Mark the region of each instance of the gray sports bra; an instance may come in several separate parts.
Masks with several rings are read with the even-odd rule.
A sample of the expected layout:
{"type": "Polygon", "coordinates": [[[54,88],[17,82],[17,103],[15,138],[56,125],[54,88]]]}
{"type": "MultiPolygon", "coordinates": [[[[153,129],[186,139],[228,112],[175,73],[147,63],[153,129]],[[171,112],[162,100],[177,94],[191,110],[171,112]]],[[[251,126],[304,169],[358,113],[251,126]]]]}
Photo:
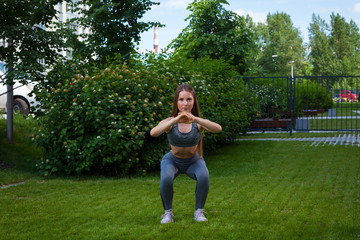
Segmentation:
{"type": "Polygon", "coordinates": [[[192,123],[192,127],[189,133],[183,133],[178,130],[178,123],[175,123],[172,128],[170,132],[167,135],[169,141],[171,145],[179,147],[190,147],[195,146],[199,143],[201,138],[201,134],[196,123],[192,123]]]}

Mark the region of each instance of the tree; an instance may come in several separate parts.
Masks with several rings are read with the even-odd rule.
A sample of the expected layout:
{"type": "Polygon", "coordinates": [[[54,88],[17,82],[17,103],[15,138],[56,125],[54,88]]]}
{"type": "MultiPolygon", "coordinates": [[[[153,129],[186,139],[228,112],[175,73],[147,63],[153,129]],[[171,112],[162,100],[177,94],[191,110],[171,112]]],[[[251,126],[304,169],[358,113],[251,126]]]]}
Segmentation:
{"type": "Polygon", "coordinates": [[[115,53],[125,56],[131,53],[135,48],[135,44],[139,42],[141,33],[155,26],[160,26],[160,23],[150,22],[143,22],[139,21],[146,11],[150,9],[152,5],[159,4],[148,0],[79,0],[74,2],[74,11],[79,12],[79,17],[75,17],[66,24],[69,26],[75,24],[91,30],[80,35],[80,40],[76,34],[68,35],[68,46],[72,48],[74,57],[81,56],[81,58],[91,61],[94,59],[101,63],[105,63],[107,57],[113,57],[115,53]]]}
{"type": "Polygon", "coordinates": [[[312,22],[309,28],[309,33],[310,45],[311,51],[309,55],[309,60],[312,66],[312,74],[316,76],[329,76],[334,75],[334,71],[336,63],[335,60],[332,47],[330,44],[329,38],[330,28],[328,24],[318,16],[317,17],[314,13],[312,17],[312,22]]]}
{"type": "Polygon", "coordinates": [[[337,62],[336,70],[336,75],[344,75],[342,76],[351,75],[356,75],[360,74],[359,62],[360,60],[360,38],[359,29],[355,23],[355,22],[351,20],[350,23],[347,23],[344,18],[337,14],[332,13],[331,18],[331,27],[332,29],[331,34],[329,37],[330,45],[331,43],[337,62]]]}
{"type": "Polygon", "coordinates": [[[242,74],[249,71],[253,60],[254,52],[256,49],[254,36],[251,30],[252,22],[250,18],[246,18],[224,8],[222,4],[228,4],[227,0],[196,0],[189,5],[187,9],[193,12],[184,20],[190,20],[188,26],[181,32],[177,38],[172,41],[169,47],[174,49],[176,54],[183,54],[189,58],[198,59],[204,57],[209,57],[213,59],[223,59],[237,68],[238,72],[242,74]]]}
{"type": "Polygon", "coordinates": [[[13,97],[12,86],[15,78],[24,83],[28,80],[35,81],[40,81],[44,79],[44,73],[47,65],[54,63],[58,55],[57,51],[62,45],[62,41],[59,34],[55,31],[46,31],[45,28],[50,28],[51,23],[56,14],[54,7],[61,0],[33,0],[29,1],[19,0],[3,0],[0,5],[1,9],[0,14],[0,39],[7,42],[7,44],[0,46],[0,60],[6,64],[7,72],[0,78],[8,84],[7,119],[7,141],[13,142],[13,113],[12,115],[13,97]],[[41,64],[39,60],[44,60],[45,64],[41,64]]]}
{"type": "Polygon", "coordinates": [[[4,77],[10,85],[15,77],[24,82],[28,79],[35,80],[40,80],[44,79],[43,73],[47,65],[54,63],[58,56],[57,51],[62,45],[62,41],[60,35],[55,31],[47,31],[46,28],[51,28],[52,21],[56,16],[56,11],[54,7],[60,0],[33,0],[29,1],[17,0],[3,0],[1,4],[0,19],[0,38],[8,43],[0,47],[0,60],[6,64],[8,71],[4,77]],[[41,64],[39,60],[45,60],[45,64],[41,64]]]}
{"type": "MultiPolygon", "coordinates": [[[[335,76],[358,75],[360,74],[360,39],[359,28],[352,20],[348,23],[339,14],[335,15],[334,12],[331,16],[331,23],[329,25],[318,16],[313,15],[312,22],[309,29],[310,45],[311,51],[309,55],[309,59],[313,69],[313,75],[328,76],[335,76]]],[[[335,79],[325,79],[323,84],[329,87],[334,86],[335,82],[332,81],[335,79]]]]}
{"type": "Polygon", "coordinates": [[[277,73],[281,75],[289,75],[290,71],[290,61],[295,61],[294,65],[297,74],[304,74],[306,71],[305,49],[303,45],[299,30],[293,26],[293,24],[289,15],[285,13],[281,13],[277,12],[277,13],[267,15],[266,23],[259,23],[256,27],[257,39],[259,47],[261,50],[258,59],[259,66],[261,74],[270,74],[277,73]]]}

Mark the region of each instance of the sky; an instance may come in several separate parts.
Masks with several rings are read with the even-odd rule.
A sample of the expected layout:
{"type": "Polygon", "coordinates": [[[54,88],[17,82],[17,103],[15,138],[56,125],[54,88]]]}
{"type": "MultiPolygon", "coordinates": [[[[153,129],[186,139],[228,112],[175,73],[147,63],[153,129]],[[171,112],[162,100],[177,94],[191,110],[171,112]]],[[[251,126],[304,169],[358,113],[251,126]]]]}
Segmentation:
{"type": "MultiPolygon", "coordinates": [[[[226,0],[230,5],[223,5],[225,9],[233,11],[241,15],[250,15],[254,22],[265,22],[268,13],[285,12],[290,16],[294,26],[299,29],[303,38],[305,43],[308,43],[308,28],[312,20],[312,14],[318,15],[330,25],[330,15],[339,13],[348,23],[352,19],[360,28],[360,0],[270,0],[226,0]]],[[[145,13],[141,21],[149,22],[150,21],[162,23],[167,26],[158,29],[158,37],[159,49],[163,49],[174,39],[175,39],[188,24],[185,20],[191,12],[185,8],[194,0],[151,0],[160,3],[160,5],[152,6],[152,9],[145,13]]],[[[138,47],[141,50],[152,50],[154,45],[154,28],[141,34],[141,41],[138,47]]]]}

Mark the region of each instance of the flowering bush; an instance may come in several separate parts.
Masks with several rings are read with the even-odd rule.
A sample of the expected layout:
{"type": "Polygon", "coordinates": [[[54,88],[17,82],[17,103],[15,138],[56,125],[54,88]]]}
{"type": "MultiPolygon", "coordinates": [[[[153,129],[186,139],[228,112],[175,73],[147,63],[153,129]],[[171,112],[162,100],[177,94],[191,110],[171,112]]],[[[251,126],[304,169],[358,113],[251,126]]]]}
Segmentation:
{"type": "Polygon", "coordinates": [[[285,111],[287,108],[287,97],[286,88],[280,88],[276,87],[271,84],[267,84],[259,85],[258,84],[253,86],[254,96],[255,94],[256,99],[258,99],[258,111],[259,115],[263,118],[270,118],[279,117],[279,113],[281,109],[281,111],[285,111]]]}
{"type": "Polygon", "coordinates": [[[158,167],[161,158],[169,149],[165,134],[157,138],[152,138],[148,132],[161,120],[169,116],[171,112],[174,91],[179,83],[188,83],[193,85],[197,93],[203,116],[222,124],[224,130],[222,134],[214,135],[206,134],[205,140],[212,149],[219,144],[233,139],[248,123],[249,119],[248,115],[247,102],[243,99],[242,82],[233,80],[234,72],[228,70],[228,65],[220,61],[205,60],[191,61],[171,60],[160,57],[148,56],[146,62],[138,61],[127,64],[110,64],[104,69],[95,68],[90,71],[74,69],[75,74],[70,74],[70,70],[62,74],[59,82],[49,80],[48,85],[38,90],[36,94],[45,111],[37,116],[39,127],[35,128],[31,139],[44,149],[43,157],[35,162],[36,166],[40,173],[47,176],[55,172],[62,172],[69,174],[89,172],[110,175],[123,175],[133,173],[144,173],[158,167]]]}
{"type": "Polygon", "coordinates": [[[187,83],[194,87],[199,103],[201,116],[216,122],[222,126],[223,130],[220,134],[207,134],[205,131],[204,140],[204,148],[205,152],[209,152],[215,150],[217,146],[222,145],[230,141],[232,141],[242,133],[249,124],[256,113],[256,109],[253,104],[254,98],[251,92],[245,89],[243,80],[238,78],[238,73],[232,69],[230,65],[221,60],[214,60],[209,58],[205,58],[194,60],[185,58],[180,55],[177,55],[165,61],[166,58],[159,55],[157,59],[151,59],[154,60],[148,64],[156,69],[163,69],[163,71],[170,71],[179,84],[183,83],[187,83]]]}

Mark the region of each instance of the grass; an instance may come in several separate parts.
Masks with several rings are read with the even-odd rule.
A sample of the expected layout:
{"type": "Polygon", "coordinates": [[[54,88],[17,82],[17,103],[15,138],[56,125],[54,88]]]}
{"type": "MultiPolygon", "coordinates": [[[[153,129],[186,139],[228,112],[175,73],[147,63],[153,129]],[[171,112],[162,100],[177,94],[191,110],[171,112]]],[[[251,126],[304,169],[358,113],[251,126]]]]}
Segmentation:
{"type": "Polygon", "coordinates": [[[321,118],[324,117],[328,117],[330,113],[326,112],[322,114],[315,115],[313,119],[310,119],[310,130],[327,130],[350,129],[360,129],[360,119],[350,119],[353,117],[360,116],[360,103],[353,102],[345,103],[347,102],[342,103],[338,102],[333,104],[333,108],[336,109],[336,117],[342,117],[344,118],[332,119],[321,118]]]}
{"type": "Polygon", "coordinates": [[[0,171],[0,186],[8,183],[12,183],[22,181],[35,176],[34,170],[31,166],[26,159],[40,157],[41,153],[40,150],[30,145],[28,140],[29,138],[29,131],[27,131],[35,125],[34,121],[30,118],[25,119],[22,115],[18,114],[14,114],[14,127],[13,131],[14,139],[14,144],[9,144],[6,139],[6,119],[0,118],[0,150],[1,154],[0,157],[0,161],[4,161],[11,164],[17,166],[13,168],[8,168],[4,170],[0,171]]]}
{"type": "MultiPolygon", "coordinates": [[[[332,146],[310,147],[309,143],[299,142],[243,141],[220,149],[215,153],[205,157],[210,173],[210,190],[206,206],[209,222],[205,223],[195,223],[192,219],[194,204],[194,191],[196,182],[181,174],[174,182],[174,211],[176,223],[160,225],[160,217],[163,212],[159,191],[159,173],[155,172],[146,177],[119,178],[65,177],[41,178],[28,171],[21,168],[17,171],[29,179],[24,184],[7,188],[0,189],[0,239],[185,239],[360,239],[360,147],[332,146]]],[[[38,151],[26,151],[22,153],[37,156],[38,151]]]]}
{"type": "MultiPolygon", "coordinates": [[[[355,111],[360,111],[360,103],[353,102],[347,103],[343,103],[337,102],[339,103],[334,103],[334,109],[336,109],[336,115],[339,116],[360,116],[360,113],[354,112],[355,111]]],[[[325,113],[327,114],[323,116],[328,116],[328,113],[325,113]]]]}
{"type": "Polygon", "coordinates": [[[356,129],[360,131],[360,119],[328,119],[314,118],[316,119],[311,119],[309,120],[310,126],[310,130],[329,130],[348,129],[356,129]]]}

